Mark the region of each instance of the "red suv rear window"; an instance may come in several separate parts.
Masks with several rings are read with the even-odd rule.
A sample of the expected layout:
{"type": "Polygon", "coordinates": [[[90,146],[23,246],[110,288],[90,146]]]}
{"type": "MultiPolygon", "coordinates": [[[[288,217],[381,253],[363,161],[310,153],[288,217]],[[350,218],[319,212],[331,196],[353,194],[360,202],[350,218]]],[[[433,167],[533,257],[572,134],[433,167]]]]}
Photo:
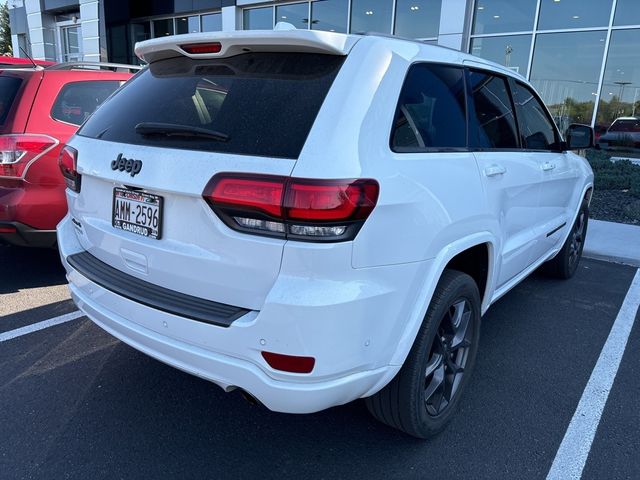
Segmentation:
{"type": "Polygon", "coordinates": [[[635,120],[618,120],[613,123],[609,130],[611,132],[640,132],[640,119],[635,120]]]}
{"type": "Polygon", "coordinates": [[[0,125],[4,124],[7,118],[8,114],[17,95],[17,93],[22,83],[22,79],[14,77],[4,76],[0,76],[0,125]]]}

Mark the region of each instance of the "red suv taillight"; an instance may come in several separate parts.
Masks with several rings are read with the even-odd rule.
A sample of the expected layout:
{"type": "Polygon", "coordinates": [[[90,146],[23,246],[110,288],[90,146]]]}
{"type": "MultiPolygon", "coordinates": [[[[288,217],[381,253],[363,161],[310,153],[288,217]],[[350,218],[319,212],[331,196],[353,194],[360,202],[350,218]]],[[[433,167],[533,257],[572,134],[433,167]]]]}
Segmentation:
{"type": "Polygon", "coordinates": [[[67,187],[75,192],[80,192],[81,182],[81,176],[77,171],[77,150],[69,146],[65,146],[61,152],[58,160],[58,164],[65,181],[67,187]]]}
{"type": "Polygon", "coordinates": [[[371,179],[333,180],[305,179],[264,175],[223,173],[213,176],[202,195],[212,208],[229,227],[244,232],[307,241],[344,241],[353,239],[377,203],[379,188],[377,181],[371,179]]]}
{"type": "Polygon", "coordinates": [[[8,135],[0,135],[0,177],[19,178],[24,178],[27,169],[32,163],[52,149],[58,144],[57,140],[51,137],[45,135],[29,134],[10,134],[8,135]]]}

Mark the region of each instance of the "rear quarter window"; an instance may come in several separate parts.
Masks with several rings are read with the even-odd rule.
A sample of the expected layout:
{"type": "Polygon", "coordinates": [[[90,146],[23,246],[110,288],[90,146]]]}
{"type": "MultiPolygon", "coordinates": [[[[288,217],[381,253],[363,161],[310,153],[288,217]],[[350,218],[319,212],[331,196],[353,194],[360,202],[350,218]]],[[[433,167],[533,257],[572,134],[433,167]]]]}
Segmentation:
{"type": "Polygon", "coordinates": [[[391,139],[391,150],[401,153],[417,152],[438,149],[466,148],[466,116],[464,70],[459,67],[422,63],[411,66],[403,86],[396,111],[391,139]]]}
{"type": "Polygon", "coordinates": [[[292,158],[298,157],[320,108],[344,60],[342,56],[301,53],[248,53],[226,58],[197,60],[181,57],[154,62],[130,81],[97,111],[79,131],[79,135],[124,143],[247,155],[292,158]],[[136,131],[136,126],[149,123],[179,126],[183,134],[173,135],[136,131]],[[222,133],[224,141],[196,135],[188,136],[184,131],[189,129],[222,133]]]}
{"type": "Polygon", "coordinates": [[[4,125],[8,115],[15,100],[18,92],[22,84],[22,79],[14,77],[0,76],[0,125],[4,125]]]}
{"type": "Polygon", "coordinates": [[[117,81],[88,81],[72,82],[64,85],[57,96],[52,108],[51,117],[56,120],[79,126],[114,92],[118,89],[123,82],[117,81]]]}

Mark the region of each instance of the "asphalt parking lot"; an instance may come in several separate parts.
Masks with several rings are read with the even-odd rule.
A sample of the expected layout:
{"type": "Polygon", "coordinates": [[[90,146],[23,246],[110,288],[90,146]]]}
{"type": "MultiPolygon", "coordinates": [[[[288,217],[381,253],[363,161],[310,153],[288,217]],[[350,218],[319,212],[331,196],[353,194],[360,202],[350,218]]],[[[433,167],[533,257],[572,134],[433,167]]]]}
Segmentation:
{"type": "MultiPolygon", "coordinates": [[[[444,433],[429,441],[419,441],[374,422],[360,401],[307,416],[277,414],[245,402],[238,393],[226,394],[216,386],[151,359],[111,337],[84,317],[0,342],[0,479],[49,478],[199,478],[546,478],[637,269],[593,260],[583,260],[575,278],[564,283],[535,274],[503,298],[485,314],[477,366],[457,417],[444,433]]],[[[597,429],[581,478],[640,479],[640,322],[635,322],[597,429]]],[[[55,252],[0,247],[0,335],[75,311],[65,287],[65,277],[55,252]]]]}

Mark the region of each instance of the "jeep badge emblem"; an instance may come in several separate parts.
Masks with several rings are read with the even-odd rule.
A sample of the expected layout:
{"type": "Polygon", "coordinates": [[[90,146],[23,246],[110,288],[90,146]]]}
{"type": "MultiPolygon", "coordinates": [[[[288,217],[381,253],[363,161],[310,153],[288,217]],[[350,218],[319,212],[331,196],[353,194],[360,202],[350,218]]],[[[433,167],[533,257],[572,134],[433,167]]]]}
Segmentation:
{"type": "Polygon", "coordinates": [[[111,169],[115,171],[115,170],[124,171],[128,172],[133,177],[141,171],[142,167],[142,161],[140,160],[127,159],[120,153],[117,158],[111,162],[111,169]]]}

